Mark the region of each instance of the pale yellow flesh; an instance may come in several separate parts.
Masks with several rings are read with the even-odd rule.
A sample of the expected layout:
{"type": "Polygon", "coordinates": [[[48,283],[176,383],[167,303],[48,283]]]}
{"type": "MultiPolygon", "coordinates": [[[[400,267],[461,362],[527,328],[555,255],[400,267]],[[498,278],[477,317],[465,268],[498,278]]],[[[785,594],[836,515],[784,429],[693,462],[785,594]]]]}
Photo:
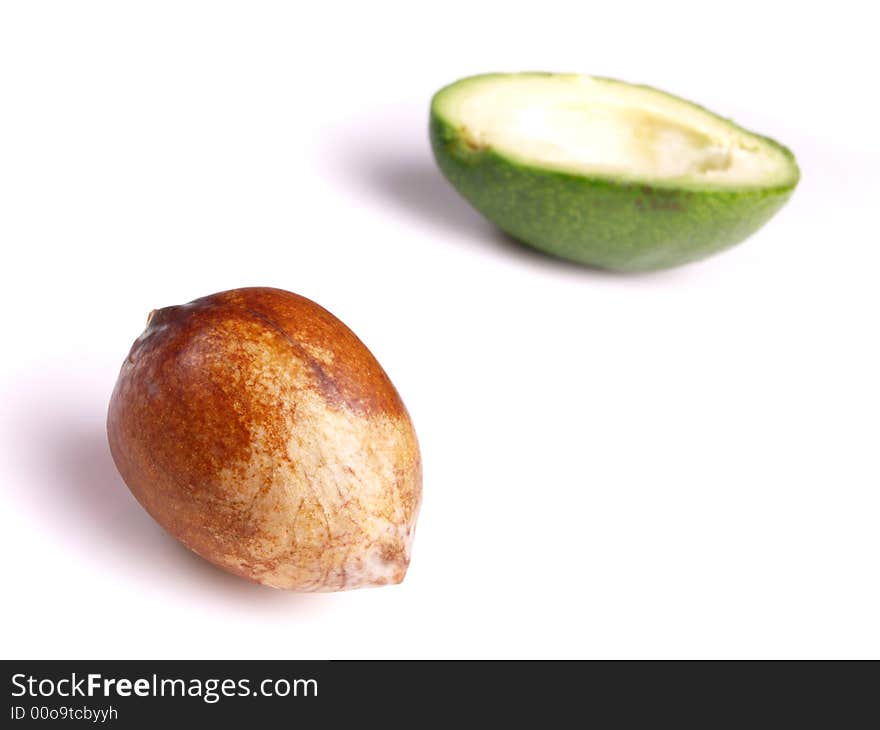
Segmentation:
{"type": "Polygon", "coordinates": [[[441,114],[461,132],[470,146],[492,148],[508,156],[542,167],[586,174],[642,180],[680,181],[721,187],[762,186],[787,183],[792,174],[792,162],[778,147],[696,106],[653,89],[579,75],[541,75],[513,74],[475,77],[441,91],[436,104],[441,114]]]}

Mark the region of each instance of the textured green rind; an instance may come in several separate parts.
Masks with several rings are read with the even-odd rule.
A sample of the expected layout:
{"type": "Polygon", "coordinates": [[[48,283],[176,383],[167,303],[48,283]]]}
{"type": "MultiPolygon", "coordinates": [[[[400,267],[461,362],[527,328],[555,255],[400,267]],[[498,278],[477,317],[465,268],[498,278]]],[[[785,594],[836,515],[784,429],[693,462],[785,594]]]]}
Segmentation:
{"type": "MultiPolygon", "coordinates": [[[[436,160],[445,177],[475,208],[506,233],[546,253],[595,267],[630,272],[657,270],[699,260],[741,242],[768,221],[787,202],[797,183],[797,174],[788,185],[764,188],[722,188],[674,187],[593,177],[539,168],[510,159],[490,148],[472,149],[452,124],[442,117],[432,103],[429,135],[436,160]]],[[[795,170],[794,158],[788,150],[779,146],[791,160],[795,170]]]]}

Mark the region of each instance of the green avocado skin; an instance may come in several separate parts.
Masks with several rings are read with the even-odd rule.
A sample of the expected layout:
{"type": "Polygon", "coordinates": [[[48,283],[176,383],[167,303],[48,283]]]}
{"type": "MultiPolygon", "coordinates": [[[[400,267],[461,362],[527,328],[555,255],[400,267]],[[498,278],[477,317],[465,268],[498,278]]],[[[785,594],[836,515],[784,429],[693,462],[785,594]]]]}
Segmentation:
{"type": "MultiPolygon", "coordinates": [[[[431,109],[430,138],[436,161],[446,178],[473,207],[509,235],[546,253],[594,267],[624,272],[641,272],[663,269],[699,260],[741,242],[768,221],[787,202],[798,180],[782,187],[730,189],[687,189],[656,186],[639,182],[616,181],[533,167],[505,157],[490,148],[472,149],[453,126],[431,109]]],[[[791,152],[782,148],[793,161],[791,152]]]]}

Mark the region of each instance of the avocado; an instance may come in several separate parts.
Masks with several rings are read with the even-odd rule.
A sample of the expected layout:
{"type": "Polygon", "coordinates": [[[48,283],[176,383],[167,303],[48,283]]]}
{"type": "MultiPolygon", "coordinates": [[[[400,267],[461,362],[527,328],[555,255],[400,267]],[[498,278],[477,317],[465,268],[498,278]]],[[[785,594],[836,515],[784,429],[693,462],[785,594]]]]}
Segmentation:
{"type": "Polygon", "coordinates": [[[653,88],[606,78],[570,74],[518,73],[470,76],[443,88],[431,99],[430,138],[436,161],[448,181],[482,214],[510,236],[550,254],[594,267],[633,272],[661,269],[695,261],[739,243],[766,223],[786,203],[801,176],[793,153],[775,141],[753,133],[693,103],[653,88]]]}

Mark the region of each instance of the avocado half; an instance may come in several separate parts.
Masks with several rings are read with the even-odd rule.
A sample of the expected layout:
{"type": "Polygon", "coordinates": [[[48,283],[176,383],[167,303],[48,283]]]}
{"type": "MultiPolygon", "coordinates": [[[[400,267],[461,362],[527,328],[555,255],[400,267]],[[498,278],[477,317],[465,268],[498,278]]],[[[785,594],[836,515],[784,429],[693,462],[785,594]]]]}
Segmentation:
{"type": "Polygon", "coordinates": [[[506,233],[544,252],[591,266],[622,271],[646,271],[670,267],[698,260],[742,241],[769,220],[791,196],[800,175],[794,155],[779,143],[751,132],[695,104],[653,88],[605,78],[569,74],[521,73],[479,75],[460,80],[436,92],[431,104],[430,137],[436,161],[446,178],[475,208],[506,233]]]}

